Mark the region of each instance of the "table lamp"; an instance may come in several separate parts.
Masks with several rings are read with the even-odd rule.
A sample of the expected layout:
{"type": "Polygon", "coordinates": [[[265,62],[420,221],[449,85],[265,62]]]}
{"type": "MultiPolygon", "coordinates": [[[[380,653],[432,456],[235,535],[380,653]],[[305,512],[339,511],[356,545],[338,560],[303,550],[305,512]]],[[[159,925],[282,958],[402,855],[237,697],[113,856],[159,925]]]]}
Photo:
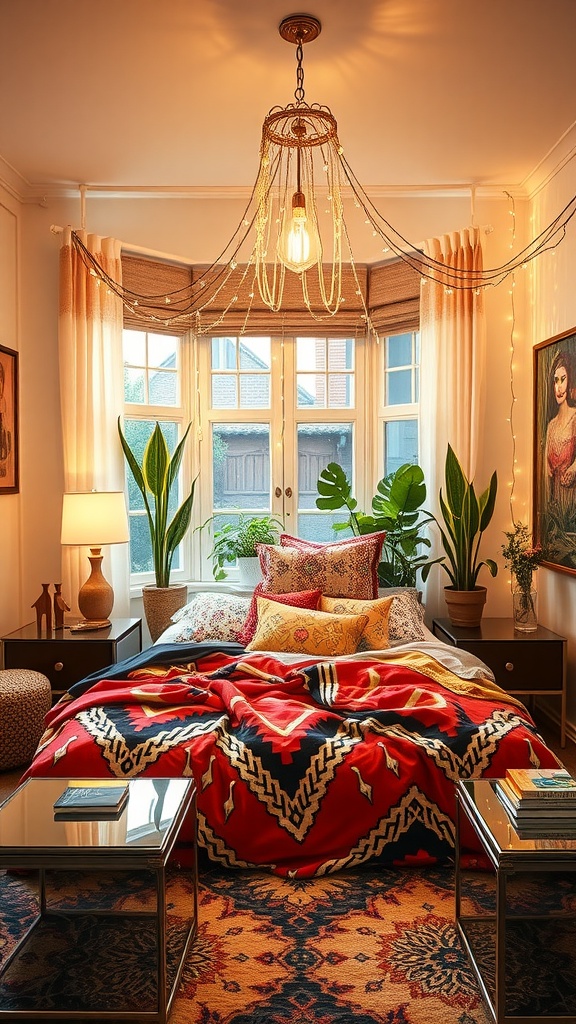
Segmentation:
{"type": "Polygon", "coordinates": [[[107,624],[114,602],[113,589],[102,574],[101,567],[102,560],[101,547],[105,545],[129,542],[128,520],[124,493],[120,491],[108,492],[91,492],[64,493],[63,502],[61,539],[62,545],[89,546],[90,552],[91,574],[78,593],[78,606],[87,623],[107,624]]]}

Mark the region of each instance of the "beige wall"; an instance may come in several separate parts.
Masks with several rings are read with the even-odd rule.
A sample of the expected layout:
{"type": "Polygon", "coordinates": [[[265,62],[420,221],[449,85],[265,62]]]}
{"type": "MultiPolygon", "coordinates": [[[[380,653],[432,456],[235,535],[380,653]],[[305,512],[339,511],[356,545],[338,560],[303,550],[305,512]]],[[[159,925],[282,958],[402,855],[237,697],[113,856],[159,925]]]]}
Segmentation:
{"type": "MultiPolygon", "coordinates": [[[[60,426],[57,349],[57,289],[59,237],[50,232],[50,224],[80,226],[80,198],[50,200],[45,204],[19,203],[0,191],[0,342],[21,351],[21,494],[0,498],[0,530],[4,541],[0,550],[0,634],[31,620],[31,606],[45,581],[57,581],[60,571],[59,527],[63,476],[60,426]]],[[[485,553],[500,561],[504,530],[510,527],[509,485],[512,475],[513,443],[510,423],[511,389],[511,341],[515,346],[513,378],[516,473],[514,513],[517,519],[530,520],[532,441],[532,345],[576,324],[576,294],[570,272],[576,264],[576,224],[553,257],[545,255],[517,274],[513,294],[510,280],[485,292],[488,350],[486,400],[481,454],[475,480],[484,487],[493,469],[498,471],[499,491],[496,513],[486,538],[485,553]]],[[[241,199],[103,198],[87,196],[85,228],[149,250],[204,262],[216,258],[239,222],[246,202],[241,199]]],[[[514,218],[510,199],[505,193],[475,198],[474,221],[483,227],[484,266],[499,265],[522,247],[535,230],[528,218],[534,213],[539,224],[547,223],[576,191],[576,161],[571,161],[532,201],[516,200],[514,218]]],[[[376,198],[376,205],[405,236],[418,245],[426,238],[463,227],[471,221],[471,199],[466,195],[376,198]]],[[[540,621],[571,638],[571,662],[576,626],[572,627],[576,579],[544,570],[540,574],[540,621]]],[[[357,212],[348,218],[355,257],[359,261],[383,259],[380,240],[375,240],[357,212]]],[[[497,579],[489,583],[487,615],[511,614],[509,579],[502,567],[497,579]]],[[[574,697],[570,702],[572,720],[576,723],[576,665],[572,665],[574,697]]]]}

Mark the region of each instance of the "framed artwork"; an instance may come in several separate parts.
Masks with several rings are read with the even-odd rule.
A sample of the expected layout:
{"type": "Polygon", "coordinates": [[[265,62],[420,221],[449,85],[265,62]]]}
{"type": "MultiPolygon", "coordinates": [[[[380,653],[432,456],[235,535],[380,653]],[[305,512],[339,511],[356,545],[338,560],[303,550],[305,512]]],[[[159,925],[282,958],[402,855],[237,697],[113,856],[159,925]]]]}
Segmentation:
{"type": "Polygon", "coordinates": [[[533,511],[534,540],[542,545],[545,553],[544,566],[563,572],[576,574],[576,328],[538,344],[534,349],[534,505],[533,511]]]}
{"type": "Polygon", "coordinates": [[[0,494],[10,494],[19,492],[18,457],[18,353],[10,349],[0,346],[0,494]]]}

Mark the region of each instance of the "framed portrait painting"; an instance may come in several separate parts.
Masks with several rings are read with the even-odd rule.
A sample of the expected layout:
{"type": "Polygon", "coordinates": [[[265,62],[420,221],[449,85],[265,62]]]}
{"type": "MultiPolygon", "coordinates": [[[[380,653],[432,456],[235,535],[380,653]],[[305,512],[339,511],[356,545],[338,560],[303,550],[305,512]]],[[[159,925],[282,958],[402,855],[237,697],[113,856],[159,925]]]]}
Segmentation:
{"type": "Polygon", "coordinates": [[[0,346],[0,495],[17,493],[19,489],[18,458],[18,353],[10,349],[0,346]]]}
{"type": "Polygon", "coordinates": [[[534,346],[534,540],[542,545],[545,553],[544,565],[562,572],[576,574],[576,328],[534,346]]]}

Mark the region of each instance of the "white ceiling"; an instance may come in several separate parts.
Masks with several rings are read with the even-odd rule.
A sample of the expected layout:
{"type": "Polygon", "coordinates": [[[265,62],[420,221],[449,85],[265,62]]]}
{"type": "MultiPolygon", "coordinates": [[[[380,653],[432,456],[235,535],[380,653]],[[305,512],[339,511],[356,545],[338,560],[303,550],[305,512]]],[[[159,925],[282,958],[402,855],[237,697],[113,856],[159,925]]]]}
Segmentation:
{"type": "Polygon", "coordinates": [[[284,16],[304,10],[322,20],[321,36],[304,47],[306,101],[329,105],[338,122],[340,140],[352,169],[365,187],[417,188],[470,184],[521,188],[576,121],[576,0],[301,0],[118,0],[0,0],[0,157],[25,191],[79,184],[167,189],[250,186],[255,181],[262,120],[272,106],[292,102],[295,86],[295,48],[281,39],[277,28],[284,16]]]}

